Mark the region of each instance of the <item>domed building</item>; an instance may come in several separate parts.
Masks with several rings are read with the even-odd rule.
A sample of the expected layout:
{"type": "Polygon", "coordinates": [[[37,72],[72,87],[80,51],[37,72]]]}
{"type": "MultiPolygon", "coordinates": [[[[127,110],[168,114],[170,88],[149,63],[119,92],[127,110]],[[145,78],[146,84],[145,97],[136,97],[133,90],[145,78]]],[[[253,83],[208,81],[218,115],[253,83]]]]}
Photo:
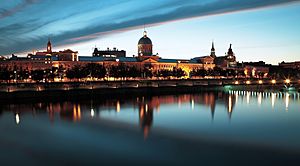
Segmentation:
{"type": "Polygon", "coordinates": [[[152,49],[153,47],[151,39],[147,36],[147,31],[144,31],[143,37],[138,41],[138,56],[152,56],[153,54],[152,49]]]}

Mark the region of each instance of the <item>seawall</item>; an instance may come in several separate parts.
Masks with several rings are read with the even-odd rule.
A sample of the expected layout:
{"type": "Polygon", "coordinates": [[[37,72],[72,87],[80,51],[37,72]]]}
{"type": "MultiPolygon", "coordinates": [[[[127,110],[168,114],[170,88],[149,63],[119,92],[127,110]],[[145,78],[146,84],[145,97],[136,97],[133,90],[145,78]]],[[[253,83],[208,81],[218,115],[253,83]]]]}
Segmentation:
{"type": "MultiPolygon", "coordinates": [[[[56,99],[63,100],[77,100],[93,98],[97,99],[121,97],[132,96],[164,95],[170,94],[197,93],[203,91],[221,91],[236,90],[259,91],[277,91],[283,89],[283,83],[270,84],[270,83],[266,81],[262,84],[254,84],[254,80],[252,84],[247,84],[242,81],[238,85],[233,83],[233,80],[229,80],[211,79],[207,80],[201,79],[203,80],[160,80],[128,81],[112,81],[104,82],[106,81],[92,82],[70,82],[48,83],[22,83],[0,84],[0,102],[16,102],[22,100],[56,100],[56,99]]],[[[299,84],[294,83],[296,90],[299,90],[299,84]]]]}

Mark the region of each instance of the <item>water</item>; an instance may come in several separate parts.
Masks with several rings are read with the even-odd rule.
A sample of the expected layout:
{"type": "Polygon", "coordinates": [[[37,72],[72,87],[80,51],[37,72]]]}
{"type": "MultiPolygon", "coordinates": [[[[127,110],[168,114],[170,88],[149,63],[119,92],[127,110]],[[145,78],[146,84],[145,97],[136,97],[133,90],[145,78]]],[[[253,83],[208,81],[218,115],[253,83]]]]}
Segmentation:
{"type": "Polygon", "coordinates": [[[104,99],[85,101],[67,101],[39,103],[35,102],[29,103],[2,104],[0,108],[0,162],[11,165],[63,165],[80,164],[84,165],[115,164],[137,164],[150,165],[159,164],[163,165],[167,164],[180,165],[184,164],[195,165],[229,165],[233,164],[254,165],[286,165],[300,163],[300,110],[300,93],[295,93],[235,91],[228,92],[205,92],[198,94],[191,94],[147,97],[143,96],[102,100],[104,99]]]}

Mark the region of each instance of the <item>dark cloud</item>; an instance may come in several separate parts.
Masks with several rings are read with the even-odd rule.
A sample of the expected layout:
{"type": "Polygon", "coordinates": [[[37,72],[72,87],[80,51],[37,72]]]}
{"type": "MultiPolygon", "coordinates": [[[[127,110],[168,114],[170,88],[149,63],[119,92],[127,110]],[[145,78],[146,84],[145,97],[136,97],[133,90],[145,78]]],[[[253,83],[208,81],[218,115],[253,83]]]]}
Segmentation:
{"type": "Polygon", "coordinates": [[[1,9],[0,12],[0,19],[2,19],[6,17],[10,16],[23,9],[27,7],[27,6],[37,2],[39,0],[23,0],[23,1],[14,7],[10,9],[1,9]]]}
{"type": "MultiPolygon", "coordinates": [[[[96,22],[90,26],[83,28],[69,31],[56,35],[50,37],[58,44],[68,44],[90,40],[98,37],[97,35],[102,32],[105,33],[115,30],[136,28],[135,27],[145,24],[156,24],[193,17],[198,17],[239,11],[267,7],[294,2],[299,2],[299,0],[242,0],[227,0],[229,1],[220,0],[206,1],[206,3],[200,3],[201,1],[194,0],[186,1],[191,3],[183,3],[183,1],[175,0],[170,3],[165,3],[158,7],[160,9],[150,9],[154,11],[146,13],[148,15],[139,16],[139,12],[134,11],[130,14],[130,10],[121,15],[119,14],[111,18],[117,18],[131,16],[131,18],[123,20],[120,23],[113,20],[100,23],[96,22]],[[168,12],[157,12],[163,10],[164,8],[168,12]]],[[[18,37],[25,33],[36,31],[42,28],[46,29],[49,24],[57,23],[60,20],[64,20],[83,13],[76,11],[80,9],[73,9],[75,10],[72,14],[64,16],[58,19],[49,19],[48,21],[44,21],[44,19],[30,21],[30,23],[26,22],[13,24],[0,28],[1,37],[0,38],[0,43],[6,43],[1,45],[0,46],[0,54],[7,54],[15,52],[21,52],[29,49],[42,47],[45,41],[45,36],[37,34],[33,36],[31,41],[25,40],[23,41],[18,37]],[[5,40],[10,40],[14,42],[8,42],[5,40]]],[[[0,18],[16,12],[20,10],[28,5],[36,2],[36,0],[27,0],[11,9],[8,11],[1,11],[0,18]]],[[[150,10],[144,6],[140,6],[139,11],[150,10]]],[[[55,32],[49,30],[48,34],[50,35],[55,32]]],[[[62,11],[55,13],[50,14],[60,14],[62,11]]]]}

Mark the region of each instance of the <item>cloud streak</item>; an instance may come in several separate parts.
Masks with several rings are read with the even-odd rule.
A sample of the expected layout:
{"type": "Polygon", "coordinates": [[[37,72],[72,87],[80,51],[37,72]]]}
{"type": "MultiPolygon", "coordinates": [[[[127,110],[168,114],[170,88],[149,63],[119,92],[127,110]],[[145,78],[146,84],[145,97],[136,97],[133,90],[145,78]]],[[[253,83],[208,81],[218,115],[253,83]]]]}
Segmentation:
{"type": "Polygon", "coordinates": [[[6,17],[10,16],[27,7],[27,6],[37,2],[39,0],[25,0],[15,6],[9,9],[4,9],[0,10],[1,11],[0,14],[0,19],[2,19],[6,17]]]}
{"type": "Polygon", "coordinates": [[[69,0],[59,1],[43,0],[45,1],[29,0],[25,0],[11,8],[3,9],[0,13],[0,54],[7,54],[29,50],[43,46],[45,39],[49,36],[57,43],[61,45],[88,41],[101,37],[106,36],[113,32],[120,32],[136,28],[144,24],[156,25],[178,20],[186,19],[195,17],[199,17],[236,12],[274,6],[275,5],[281,5],[294,2],[299,2],[299,0],[230,0],[226,1],[222,0],[188,0],[184,1],[176,0],[165,0],[167,1],[154,0],[141,3],[141,1],[137,0],[128,1],[124,0],[100,1],[96,0],[82,1],[69,0]],[[22,10],[22,14],[18,13],[22,10]]]}

